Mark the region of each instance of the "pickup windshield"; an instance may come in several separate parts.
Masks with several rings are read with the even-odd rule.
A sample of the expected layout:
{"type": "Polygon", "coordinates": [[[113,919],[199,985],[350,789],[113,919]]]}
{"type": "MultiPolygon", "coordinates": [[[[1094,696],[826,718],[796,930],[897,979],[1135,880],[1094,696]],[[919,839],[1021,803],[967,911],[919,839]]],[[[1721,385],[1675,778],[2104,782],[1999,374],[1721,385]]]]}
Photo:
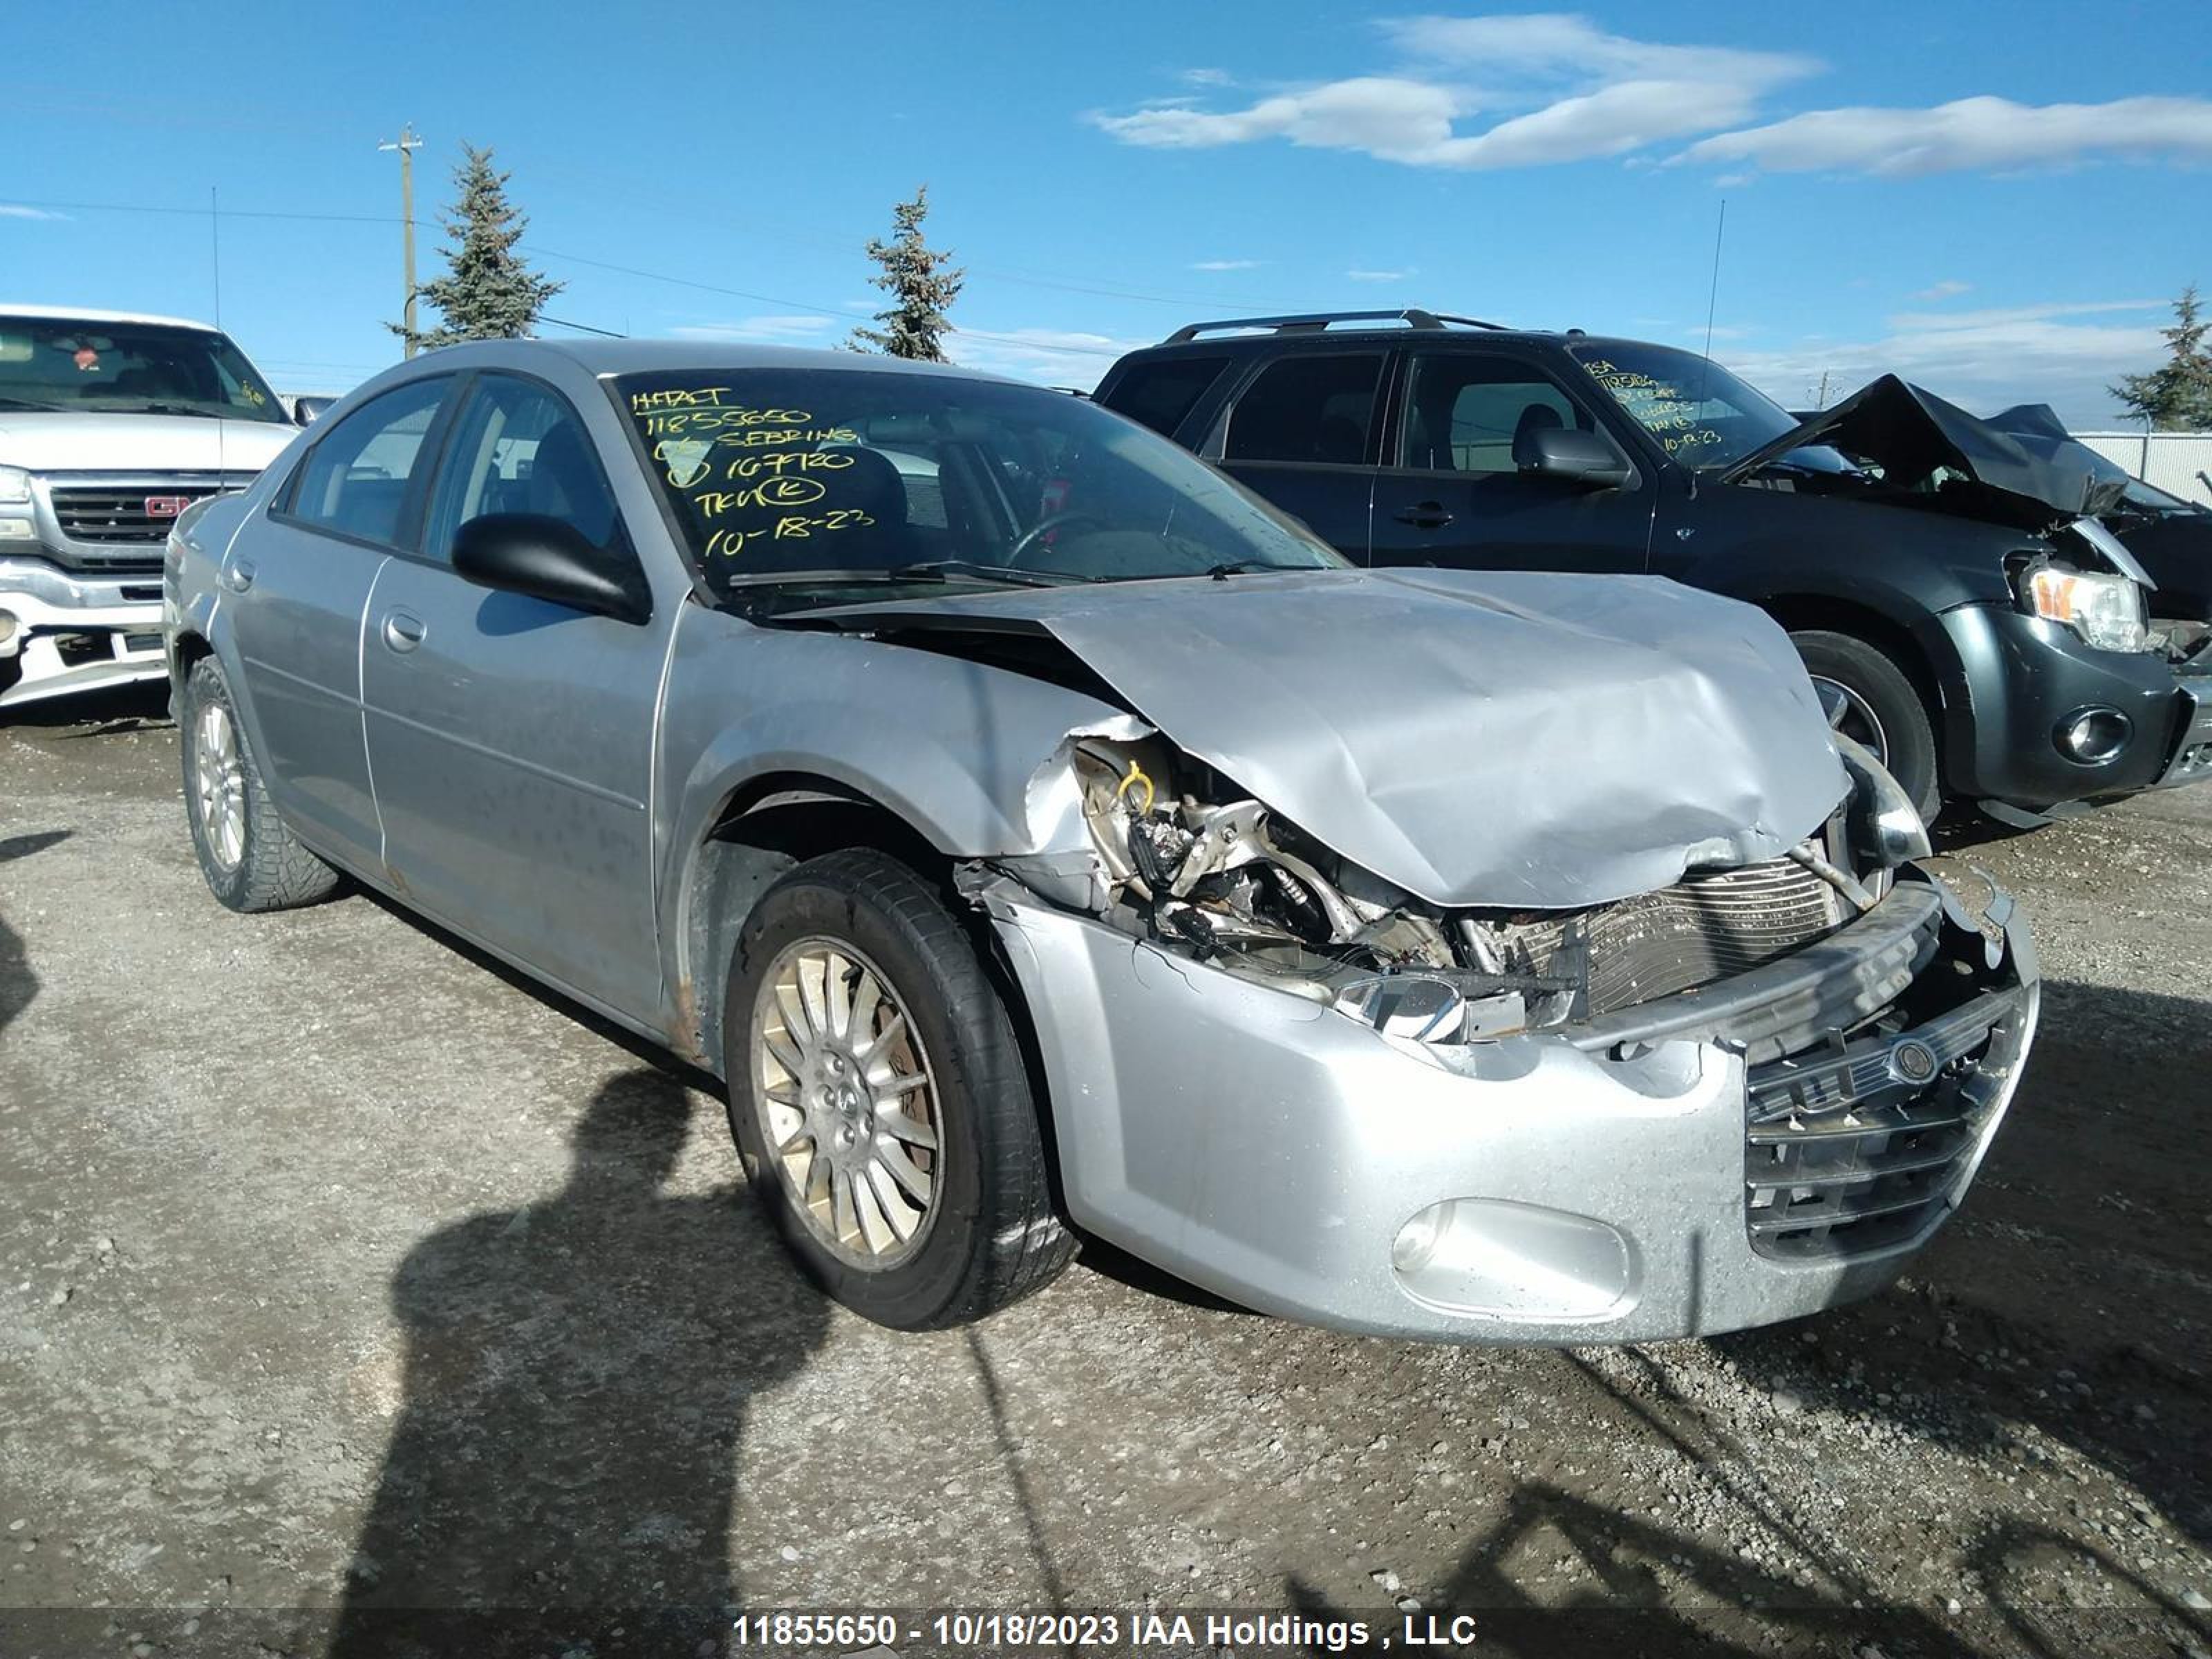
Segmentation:
{"type": "Polygon", "coordinates": [[[228,337],[208,330],[169,325],[0,315],[0,411],[150,414],[289,423],[279,400],[228,337]]]}
{"type": "Polygon", "coordinates": [[[1573,354],[1597,385],[1653,436],[1678,464],[1693,469],[1724,468],[1801,424],[1778,405],[1719,365],[1693,353],[1632,342],[1605,341],[1576,344],[1573,354]]]}
{"type": "Polygon", "coordinates": [[[939,590],[945,582],[992,586],[1181,577],[1341,566],[1335,552],[1178,447],[1081,398],[1047,390],[945,374],[858,370],[705,368],[617,377],[613,390],[635,426],[698,569],[714,592],[752,611],[843,601],[854,587],[939,590]]]}

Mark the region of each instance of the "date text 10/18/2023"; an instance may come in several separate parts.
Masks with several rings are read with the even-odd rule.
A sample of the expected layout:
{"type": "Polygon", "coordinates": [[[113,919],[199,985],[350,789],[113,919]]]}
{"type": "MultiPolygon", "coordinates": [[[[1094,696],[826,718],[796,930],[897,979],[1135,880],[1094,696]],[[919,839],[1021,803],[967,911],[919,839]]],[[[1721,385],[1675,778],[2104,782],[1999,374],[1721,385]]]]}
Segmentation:
{"type": "Polygon", "coordinates": [[[1164,1651],[1295,1650],[1340,1653],[1376,1647],[1414,1650],[1471,1650],[1478,1640],[1477,1620],[1468,1614],[1403,1613],[1394,1622],[1300,1613],[940,1611],[924,1613],[799,1612],[748,1612],[732,1621],[733,1648],[781,1652],[816,1650],[841,1654],[915,1645],[990,1651],[1154,1649],[1164,1651]]]}

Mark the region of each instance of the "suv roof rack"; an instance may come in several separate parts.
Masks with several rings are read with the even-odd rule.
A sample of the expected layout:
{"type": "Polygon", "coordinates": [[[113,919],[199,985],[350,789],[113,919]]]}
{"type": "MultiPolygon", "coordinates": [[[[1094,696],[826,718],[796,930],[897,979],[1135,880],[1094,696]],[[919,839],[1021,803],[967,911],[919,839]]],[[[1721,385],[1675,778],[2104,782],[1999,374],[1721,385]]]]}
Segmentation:
{"type": "Polygon", "coordinates": [[[1415,330],[1437,330],[1454,325],[1487,330],[1502,330],[1507,325],[1476,319],[1411,307],[1396,310],[1335,312],[1224,319],[1189,324],[1170,334],[1163,343],[1187,343],[1206,333],[1238,330],[1263,330],[1278,333],[1320,332],[1336,324],[1401,322],[1415,330]]]}

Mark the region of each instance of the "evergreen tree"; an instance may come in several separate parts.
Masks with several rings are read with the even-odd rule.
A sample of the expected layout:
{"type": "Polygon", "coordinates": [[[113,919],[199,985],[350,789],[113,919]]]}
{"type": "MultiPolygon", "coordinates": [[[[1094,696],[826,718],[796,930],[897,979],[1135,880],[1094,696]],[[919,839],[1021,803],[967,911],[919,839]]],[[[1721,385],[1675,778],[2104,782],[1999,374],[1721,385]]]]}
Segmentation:
{"type": "MultiPolygon", "coordinates": [[[[540,310],[566,284],[540,276],[514,251],[528,223],[526,216],[509,203],[505,187],[511,174],[494,171],[491,149],[464,144],[464,160],[454,170],[459,197],[456,209],[444,222],[448,240],[447,275],[418,288],[416,296],[436,308],[443,320],[438,328],[417,332],[413,343],[419,350],[471,340],[528,337],[540,310]]],[[[403,324],[390,324],[392,331],[405,338],[408,332],[403,324]]]]}
{"type": "Polygon", "coordinates": [[[872,238],[866,251],[882,268],[872,280],[894,297],[891,307],[875,314],[879,329],[855,328],[849,345],[854,350],[873,350],[897,357],[938,362],[947,362],[943,348],[943,337],[952,330],[947,313],[963,286],[965,271],[951,264],[949,252],[931,248],[923,240],[922,224],[927,214],[927,185],[923,185],[912,200],[895,205],[895,236],[890,242],[872,238]]]}
{"type": "Polygon", "coordinates": [[[2109,390],[2131,413],[2162,431],[2212,431],[2212,353],[2206,349],[2206,337],[2212,324],[2201,319],[2197,291],[2193,284],[2185,288],[2174,306],[2176,323],[2161,331],[2169,346],[2169,361],[2147,374],[2126,376],[2109,390]]]}

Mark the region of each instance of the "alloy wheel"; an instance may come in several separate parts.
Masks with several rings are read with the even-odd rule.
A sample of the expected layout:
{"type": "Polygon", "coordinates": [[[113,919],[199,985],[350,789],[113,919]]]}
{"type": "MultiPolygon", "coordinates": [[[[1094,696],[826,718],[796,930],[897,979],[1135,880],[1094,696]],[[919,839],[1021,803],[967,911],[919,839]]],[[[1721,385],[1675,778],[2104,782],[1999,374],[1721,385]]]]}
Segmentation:
{"type": "Polygon", "coordinates": [[[237,869],[243,857],[246,822],[244,767],[235,726],[228,710],[219,702],[203,704],[196,720],[193,741],[194,782],[201,824],[210,854],[225,872],[237,869]]]}
{"type": "Polygon", "coordinates": [[[1884,767],[1889,763],[1889,752],[1886,732],[1877,714],[1860,693],[1844,684],[1816,674],[1810,677],[1829,726],[1867,748],[1884,767]]]}
{"type": "Polygon", "coordinates": [[[933,1222],[942,1177],[941,1112],[923,1042],[896,988],[873,963],[846,942],[816,937],[795,941],[779,952],[762,981],[753,1015],[753,1092],[763,1143],[796,1212],[815,1239],[842,1261],[872,1271],[894,1267],[917,1251],[933,1222]]]}

